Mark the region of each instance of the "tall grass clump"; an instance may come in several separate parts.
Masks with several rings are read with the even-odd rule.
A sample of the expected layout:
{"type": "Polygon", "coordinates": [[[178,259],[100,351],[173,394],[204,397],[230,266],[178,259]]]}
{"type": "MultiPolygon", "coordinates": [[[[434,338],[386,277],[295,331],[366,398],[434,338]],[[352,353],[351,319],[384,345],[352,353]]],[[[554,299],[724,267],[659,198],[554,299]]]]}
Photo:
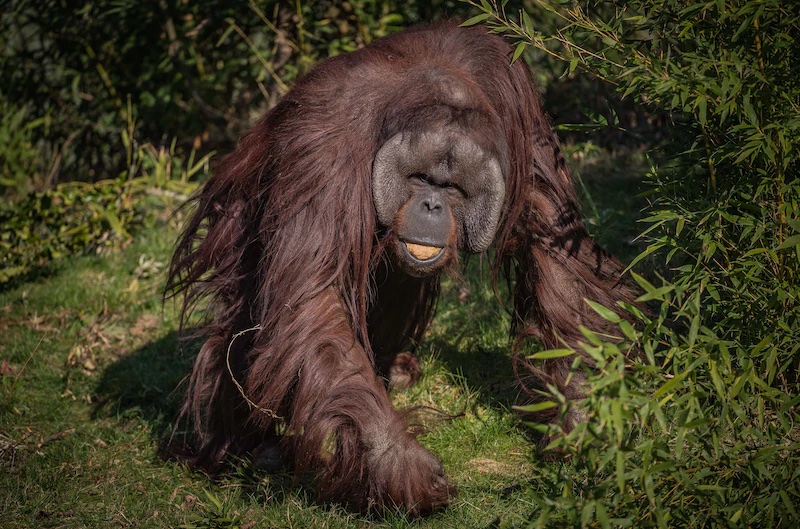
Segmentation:
{"type": "MultiPolygon", "coordinates": [[[[599,364],[585,406],[591,420],[549,446],[573,456],[562,465],[545,465],[531,495],[541,508],[532,519],[533,526],[562,525],[589,527],[797,527],[800,504],[800,447],[798,369],[800,362],[800,91],[800,3],[777,0],[737,0],[698,2],[683,0],[581,1],[537,0],[528,12],[505,12],[506,3],[470,2],[481,12],[467,22],[482,22],[517,41],[516,59],[529,46],[564,60],[567,73],[580,69],[616,85],[621,95],[672,117],[670,141],[653,155],[646,226],[641,235],[648,247],[633,263],[647,257],[659,270],[634,275],[651,310],[646,316],[631,308],[642,324],[636,327],[620,320],[620,338],[600,337],[586,331],[586,350],[599,364]],[[638,361],[625,360],[627,351],[641,351],[638,361]],[[576,471],[580,480],[562,478],[576,471]]],[[[599,313],[618,320],[612,312],[597,306],[599,313]]]]}

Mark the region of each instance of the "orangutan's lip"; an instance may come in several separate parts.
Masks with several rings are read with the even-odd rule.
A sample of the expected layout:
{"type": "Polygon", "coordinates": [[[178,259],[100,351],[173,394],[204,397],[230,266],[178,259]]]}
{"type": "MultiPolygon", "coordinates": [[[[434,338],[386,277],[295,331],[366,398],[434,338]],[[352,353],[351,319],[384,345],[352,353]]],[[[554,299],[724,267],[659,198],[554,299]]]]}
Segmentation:
{"type": "Polygon", "coordinates": [[[438,258],[442,253],[444,249],[443,247],[430,246],[426,245],[409,242],[404,242],[404,243],[407,250],[412,257],[422,262],[432,261],[438,258]]]}

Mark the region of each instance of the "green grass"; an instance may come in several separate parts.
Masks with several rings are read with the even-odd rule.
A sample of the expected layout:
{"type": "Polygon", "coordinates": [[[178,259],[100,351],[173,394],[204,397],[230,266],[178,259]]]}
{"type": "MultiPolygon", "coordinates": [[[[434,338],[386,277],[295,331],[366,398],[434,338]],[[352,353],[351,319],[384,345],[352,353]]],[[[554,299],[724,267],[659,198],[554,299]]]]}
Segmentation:
{"type": "MultiPolygon", "coordinates": [[[[58,263],[58,272],[0,293],[0,528],[154,527],[407,527],[502,527],[522,524],[540,509],[531,499],[560,493],[560,485],[540,472],[541,462],[535,461],[531,433],[518,423],[510,409],[517,396],[509,358],[508,315],[498,309],[486,280],[482,282],[479,259],[473,259],[468,275],[468,294],[449,281],[421,353],[425,376],[415,388],[393,396],[398,406],[421,405],[459,416],[451,420],[430,419],[430,431],[420,440],[439,457],[460,493],[447,510],[413,522],[396,513],[383,517],[360,517],[339,507],[314,503],[312,491],[294,484],[287,473],[264,473],[243,463],[237,473],[214,481],[160,455],[160,448],[171,432],[181,397],[180,383],[192,363],[193,348],[177,343],[177,307],[161,301],[165,267],[179,228],[180,219],[157,221],[124,249],[110,255],[71,258],[58,263]]],[[[635,254],[620,226],[627,226],[639,205],[632,206],[635,172],[620,170],[615,162],[584,168],[583,179],[591,193],[598,192],[587,216],[605,244],[615,250],[635,254]]]]}

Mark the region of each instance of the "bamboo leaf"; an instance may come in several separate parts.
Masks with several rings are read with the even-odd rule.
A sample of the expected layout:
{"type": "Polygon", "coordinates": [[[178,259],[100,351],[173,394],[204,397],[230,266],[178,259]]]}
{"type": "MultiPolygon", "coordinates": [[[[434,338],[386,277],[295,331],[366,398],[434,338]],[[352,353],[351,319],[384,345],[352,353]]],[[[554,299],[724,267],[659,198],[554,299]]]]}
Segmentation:
{"type": "Polygon", "coordinates": [[[784,240],[775,250],[780,250],[790,248],[800,245],[800,234],[794,235],[784,240]]]}
{"type": "Polygon", "coordinates": [[[548,401],[542,401],[542,402],[521,406],[514,406],[513,408],[521,412],[526,413],[534,413],[554,408],[554,407],[558,406],[558,402],[548,401]]]}
{"type": "Polygon", "coordinates": [[[543,351],[539,352],[527,357],[527,358],[536,360],[540,360],[560,358],[566,357],[574,354],[576,352],[571,349],[550,349],[543,351]]]}
{"type": "Polygon", "coordinates": [[[604,319],[613,323],[617,323],[621,321],[621,317],[617,314],[611,309],[589,299],[584,299],[585,302],[599,315],[604,319]]]}
{"type": "Polygon", "coordinates": [[[465,27],[472,26],[484,21],[490,17],[490,13],[482,13],[472,17],[460,24],[465,27]]]}
{"type": "Polygon", "coordinates": [[[521,56],[525,49],[527,45],[527,42],[523,41],[522,41],[518,43],[512,56],[511,62],[512,64],[521,56]]]}

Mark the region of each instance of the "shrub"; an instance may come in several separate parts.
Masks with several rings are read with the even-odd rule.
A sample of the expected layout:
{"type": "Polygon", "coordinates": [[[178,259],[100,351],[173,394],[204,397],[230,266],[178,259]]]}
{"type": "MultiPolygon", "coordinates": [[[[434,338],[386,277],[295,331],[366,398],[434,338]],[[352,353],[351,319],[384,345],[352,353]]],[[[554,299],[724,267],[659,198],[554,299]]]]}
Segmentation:
{"type": "Polygon", "coordinates": [[[23,198],[7,204],[0,204],[0,223],[3,227],[0,237],[0,289],[8,286],[11,281],[29,276],[63,256],[91,251],[98,252],[127,243],[133,233],[144,225],[156,212],[174,207],[185,200],[196,185],[191,179],[199,172],[207,172],[210,154],[195,162],[193,153],[186,160],[175,155],[174,148],[157,148],[149,144],[139,145],[133,138],[134,127],[132,123],[121,139],[127,150],[128,168],[113,179],[105,179],[94,183],[68,182],[43,191],[26,193],[23,198]]]}
{"type": "MultiPolygon", "coordinates": [[[[6,194],[11,198],[24,194],[33,187],[43,182],[46,168],[39,151],[34,143],[34,132],[38,129],[47,129],[49,125],[49,120],[42,118],[32,119],[27,104],[20,107],[11,105],[0,93],[0,185],[8,190],[6,194]]],[[[0,202],[5,197],[0,194],[0,202]]]]}
{"type": "MultiPolygon", "coordinates": [[[[654,310],[650,316],[639,314],[639,330],[621,322],[618,342],[586,332],[586,350],[598,361],[599,371],[591,377],[593,390],[585,404],[592,419],[550,446],[575,455],[570,464],[586,478],[580,483],[560,482],[558,467],[544,467],[542,487],[550,498],[535,498],[543,508],[534,525],[564,522],[580,526],[789,527],[797,524],[800,501],[799,357],[800,345],[800,185],[798,178],[800,142],[800,3],[777,0],[710,2],[636,0],[623,2],[566,2],[542,0],[536,6],[555,16],[555,27],[536,28],[527,12],[514,21],[497,4],[473,3],[482,12],[470,22],[482,21],[517,40],[517,58],[529,45],[564,59],[566,71],[581,69],[615,84],[623,95],[673,115],[671,140],[649,173],[651,205],[642,236],[650,245],[634,262],[657,255],[669,270],[651,282],[636,276],[654,310]],[[643,352],[640,361],[624,361],[629,348],[643,352]]],[[[600,313],[614,319],[611,312],[597,306],[600,313]]]]}
{"type": "Polygon", "coordinates": [[[31,120],[48,119],[51,127],[35,131],[35,143],[43,142],[41,156],[46,161],[50,185],[66,180],[93,181],[113,177],[126,167],[119,132],[126,127],[127,101],[130,97],[140,139],[155,145],[168,144],[177,137],[177,153],[186,155],[193,147],[203,152],[230,147],[255,115],[276,100],[290,83],[318,59],[363,45],[371,39],[437,13],[451,1],[439,0],[432,2],[381,0],[282,2],[272,0],[187,2],[180,0],[100,0],[80,5],[56,0],[16,0],[0,13],[0,92],[14,108],[28,107],[31,120]]]}

